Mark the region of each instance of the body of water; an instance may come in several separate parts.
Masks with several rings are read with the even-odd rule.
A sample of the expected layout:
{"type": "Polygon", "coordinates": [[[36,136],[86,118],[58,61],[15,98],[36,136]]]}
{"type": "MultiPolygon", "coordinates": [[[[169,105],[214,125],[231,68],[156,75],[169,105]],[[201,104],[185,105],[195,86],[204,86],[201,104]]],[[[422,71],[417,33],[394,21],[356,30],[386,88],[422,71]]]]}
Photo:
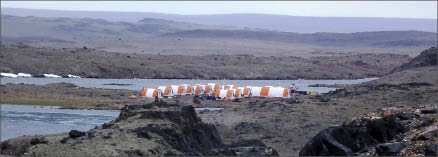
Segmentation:
{"type": "Polygon", "coordinates": [[[43,106],[15,105],[1,104],[1,141],[25,135],[40,135],[64,133],[74,129],[76,130],[87,131],[106,122],[113,120],[119,115],[120,111],[118,110],[82,110],[64,109],[54,106],[43,106]]]}
{"type": "Polygon", "coordinates": [[[356,84],[374,80],[378,78],[370,78],[351,80],[200,80],[178,79],[105,79],[83,78],[78,79],[72,78],[1,78],[1,84],[13,83],[16,84],[22,83],[27,84],[43,85],[51,83],[59,83],[61,82],[72,83],[80,87],[93,88],[120,89],[137,90],[141,90],[143,87],[148,88],[152,88],[158,85],[171,85],[184,84],[213,83],[215,82],[224,85],[254,86],[266,86],[270,85],[275,86],[283,86],[288,87],[294,84],[302,91],[315,91],[321,93],[325,93],[335,89],[334,88],[318,87],[308,87],[309,85],[320,84],[332,85],[337,84],[356,84]],[[121,85],[113,85],[115,84],[123,84],[121,85]]]}

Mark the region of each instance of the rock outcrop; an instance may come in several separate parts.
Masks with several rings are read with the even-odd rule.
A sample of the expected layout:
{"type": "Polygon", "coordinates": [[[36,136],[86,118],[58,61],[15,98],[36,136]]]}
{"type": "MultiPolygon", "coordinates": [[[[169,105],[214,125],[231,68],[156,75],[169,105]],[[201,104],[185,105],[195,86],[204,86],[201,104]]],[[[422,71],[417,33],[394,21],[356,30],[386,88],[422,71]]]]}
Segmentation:
{"type": "Polygon", "coordinates": [[[387,142],[393,139],[398,135],[406,131],[401,122],[395,114],[393,116],[385,118],[374,120],[370,120],[366,119],[353,121],[350,123],[346,123],[340,126],[331,127],[324,130],[319,133],[306,144],[299,154],[302,156],[327,156],[336,155],[347,156],[356,155],[364,151],[378,143],[382,143],[387,142]]]}
{"type": "Polygon", "coordinates": [[[219,134],[214,125],[210,124],[204,123],[198,118],[194,109],[192,106],[183,106],[162,102],[143,105],[133,105],[125,106],[117,119],[85,132],[73,130],[67,134],[55,136],[48,135],[44,137],[48,142],[31,142],[32,138],[27,138],[21,143],[28,143],[24,146],[13,142],[20,138],[8,140],[2,143],[2,154],[7,155],[21,155],[26,154],[38,156],[61,156],[67,154],[73,156],[149,156],[153,155],[162,156],[179,156],[183,155],[198,156],[232,156],[236,155],[257,156],[273,156],[278,155],[276,150],[267,146],[259,140],[243,141],[227,145],[223,143],[219,134]]]}
{"type": "Polygon", "coordinates": [[[299,156],[328,156],[339,155],[343,156],[362,155],[381,155],[385,156],[406,155],[414,155],[422,154],[424,155],[433,154],[433,145],[437,145],[438,135],[438,116],[435,111],[438,107],[433,105],[420,109],[416,108],[402,109],[393,108],[383,109],[378,113],[372,113],[368,115],[343,124],[339,126],[331,127],[323,130],[307,142],[307,143],[300,151],[299,156]]]}

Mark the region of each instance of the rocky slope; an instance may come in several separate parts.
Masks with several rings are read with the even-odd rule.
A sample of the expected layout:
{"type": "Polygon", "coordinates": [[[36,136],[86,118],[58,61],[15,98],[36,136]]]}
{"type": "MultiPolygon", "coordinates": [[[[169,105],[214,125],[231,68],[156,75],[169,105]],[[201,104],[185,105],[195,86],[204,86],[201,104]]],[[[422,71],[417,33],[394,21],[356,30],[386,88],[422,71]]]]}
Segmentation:
{"type": "Polygon", "coordinates": [[[432,47],[421,52],[421,54],[417,56],[413,59],[406,63],[400,66],[395,68],[387,75],[377,80],[370,82],[373,84],[398,84],[421,83],[426,83],[431,84],[438,85],[438,67],[437,63],[438,53],[438,47],[432,47]]]}
{"type": "Polygon", "coordinates": [[[438,47],[432,47],[428,49],[421,52],[421,54],[417,56],[413,59],[407,63],[399,67],[394,69],[391,73],[392,73],[405,70],[412,69],[420,67],[435,66],[437,66],[438,52],[438,47]]]}
{"type": "Polygon", "coordinates": [[[144,156],[158,155],[156,156],[176,156],[185,155],[198,156],[205,155],[216,156],[220,155],[225,156],[241,155],[252,156],[263,156],[278,155],[275,149],[268,147],[258,140],[242,141],[228,145],[224,144],[214,125],[204,123],[198,118],[192,106],[183,106],[176,104],[156,103],[141,105],[131,105],[122,109],[119,117],[115,120],[104,124],[87,132],[71,131],[67,134],[30,137],[21,137],[5,141],[1,143],[1,154],[6,155],[47,156],[144,156]]]}

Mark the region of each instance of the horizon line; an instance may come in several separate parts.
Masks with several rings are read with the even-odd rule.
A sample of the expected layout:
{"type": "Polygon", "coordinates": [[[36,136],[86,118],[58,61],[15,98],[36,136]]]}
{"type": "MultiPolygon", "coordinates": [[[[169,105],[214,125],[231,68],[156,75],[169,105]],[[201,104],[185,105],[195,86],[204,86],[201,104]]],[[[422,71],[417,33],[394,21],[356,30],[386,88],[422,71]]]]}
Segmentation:
{"type": "Polygon", "coordinates": [[[385,18],[404,19],[415,19],[434,20],[438,20],[438,18],[422,18],[402,17],[375,17],[369,16],[371,17],[363,16],[308,16],[296,15],[265,13],[229,13],[209,14],[188,14],[172,13],[152,12],[132,11],[117,11],[97,10],[71,10],[51,9],[44,9],[26,8],[6,7],[1,6],[1,9],[13,9],[34,10],[43,10],[56,11],[77,12],[107,12],[128,13],[142,13],[163,14],[169,15],[190,16],[202,16],[223,15],[246,15],[244,14],[251,15],[249,14],[256,15],[270,15],[281,16],[302,17],[306,17],[325,18],[323,17],[330,18],[385,18]]]}

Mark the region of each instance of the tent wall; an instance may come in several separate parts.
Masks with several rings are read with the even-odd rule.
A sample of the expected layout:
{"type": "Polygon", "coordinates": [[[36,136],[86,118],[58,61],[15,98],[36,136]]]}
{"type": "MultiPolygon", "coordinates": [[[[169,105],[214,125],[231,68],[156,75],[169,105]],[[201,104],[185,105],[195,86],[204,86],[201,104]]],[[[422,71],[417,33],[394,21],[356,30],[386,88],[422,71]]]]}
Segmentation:
{"type": "Polygon", "coordinates": [[[171,85],[172,90],[173,88],[174,95],[186,95],[186,91],[184,87],[185,86],[177,85],[171,85]]]}

